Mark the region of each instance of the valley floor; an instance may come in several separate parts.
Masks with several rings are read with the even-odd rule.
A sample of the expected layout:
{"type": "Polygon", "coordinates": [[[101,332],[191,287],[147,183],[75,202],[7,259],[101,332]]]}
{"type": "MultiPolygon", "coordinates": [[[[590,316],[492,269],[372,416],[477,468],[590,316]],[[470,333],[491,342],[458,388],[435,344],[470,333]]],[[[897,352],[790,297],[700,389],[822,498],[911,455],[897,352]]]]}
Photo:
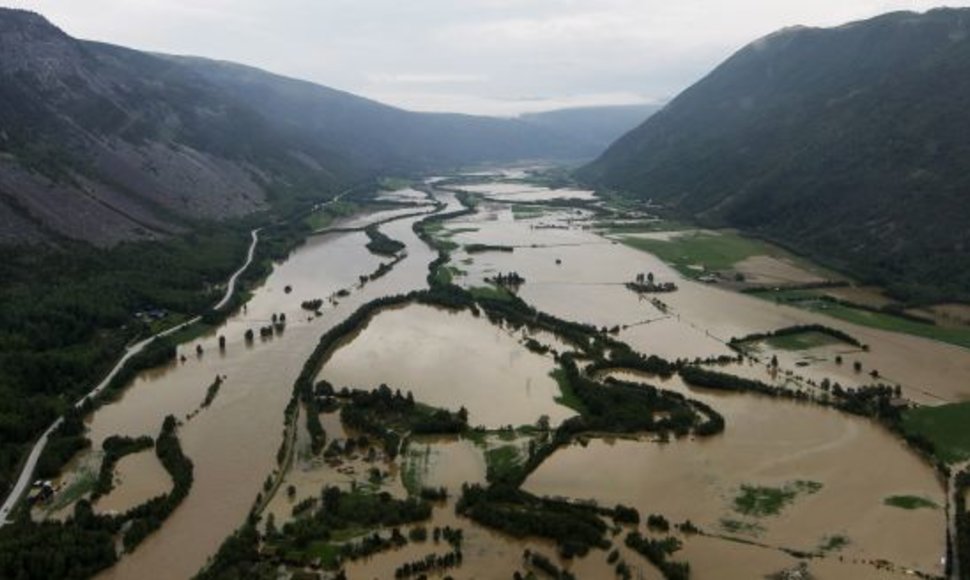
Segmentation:
{"type": "MultiPolygon", "coordinates": [[[[206,334],[178,345],[179,360],[139,373],[121,397],[87,418],[92,448],[79,454],[55,483],[61,495],[31,511],[35,520],[68,518],[78,498],[88,497],[110,436],[156,436],[165,416],[175,416],[184,454],[194,462],[194,480],[184,500],[144,542],[99,577],[184,579],[206,569],[204,577],[275,577],[280,567],[301,577],[401,578],[413,577],[502,578],[553,575],[584,578],[784,578],[803,570],[817,578],[943,577],[951,496],[945,466],[970,459],[967,436],[941,426],[970,395],[970,326],[960,323],[960,310],[942,308],[902,318],[884,308],[878,294],[770,246],[727,232],[697,231],[658,221],[646,208],[619,207],[584,190],[538,186],[526,171],[442,176],[380,192],[381,200],[413,205],[381,213],[315,220],[321,230],[275,268],[242,309],[206,334]],[[367,248],[377,222],[383,246],[398,240],[405,248],[377,254],[367,248]],[[724,384],[700,386],[697,374],[724,384]]],[[[95,513],[108,514],[137,505],[171,488],[154,455],[142,453],[118,462],[113,492],[94,502],[95,513]]]]}

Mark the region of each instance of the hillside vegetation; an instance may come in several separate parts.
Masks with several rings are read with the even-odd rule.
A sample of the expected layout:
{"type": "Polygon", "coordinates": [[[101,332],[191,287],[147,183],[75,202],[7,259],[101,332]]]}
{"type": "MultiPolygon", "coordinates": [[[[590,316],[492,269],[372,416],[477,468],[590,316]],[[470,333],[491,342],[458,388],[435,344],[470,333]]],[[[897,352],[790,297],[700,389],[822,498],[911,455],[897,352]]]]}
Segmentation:
{"type": "Polygon", "coordinates": [[[669,105],[611,146],[598,160],[582,169],[580,176],[599,185],[649,198],[710,225],[731,225],[769,238],[889,289],[902,298],[920,301],[944,298],[970,299],[970,171],[966,170],[970,153],[970,110],[966,107],[970,81],[970,9],[940,9],[921,14],[899,12],[830,29],[788,28],[749,44],[673,100],[669,105]]]}
{"type": "Polygon", "coordinates": [[[126,240],[163,238],[193,228],[198,220],[230,218],[327,198],[350,185],[379,174],[400,173],[480,163],[581,156],[582,148],[555,132],[518,120],[462,115],[413,113],[312,83],[290,79],[245,66],[196,58],[157,55],[70,37],[38,14],[0,7],[0,244],[74,239],[109,246],[126,240]]]}

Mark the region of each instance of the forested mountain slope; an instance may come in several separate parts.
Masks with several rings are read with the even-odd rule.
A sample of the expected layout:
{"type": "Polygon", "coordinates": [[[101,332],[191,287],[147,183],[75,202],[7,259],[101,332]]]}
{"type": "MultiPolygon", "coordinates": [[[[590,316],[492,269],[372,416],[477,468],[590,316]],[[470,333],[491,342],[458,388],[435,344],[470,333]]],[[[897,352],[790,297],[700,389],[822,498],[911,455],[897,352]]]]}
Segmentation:
{"type": "Polygon", "coordinates": [[[192,57],[167,57],[180,63],[291,133],[342,152],[359,164],[384,172],[452,167],[483,162],[504,162],[526,159],[575,158],[588,150],[564,138],[563,134],[519,120],[446,113],[419,113],[407,111],[313,83],[281,76],[243,65],[192,57]]]}
{"type": "Polygon", "coordinates": [[[661,105],[644,104],[637,105],[595,106],[567,108],[535,113],[522,114],[518,118],[537,127],[553,131],[567,137],[583,147],[582,152],[587,159],[599,156],[617,139],[642,123],[661,108],[661,105]]]}
{"type": "Polygon", "coordinates": [[[483,162],[576,156],[577,148],[557,134],[516,120],[469,116],[413,113],[310,83],[288,79],[247,67],[192,58],[162,56],[72,38],[35,13],[0,8],[0,244],[68,238],[109,246],[122,240],[162,238],[190,227],[193,220],[240,216],[299,198],[326,197],[356,180],[383,172],[420,170],[483,162]]]}
{"type": "Polygon", "coordinates": [[[921,14],[898,12],[830,29],[795,28],[783,30],[746,46],[632,132],[621,138],[580,174],[589,181],[656,200],[714,225],[732,225],[775,239],[913,299],[970,298],[970,9],[940,9],[921,14]]]}

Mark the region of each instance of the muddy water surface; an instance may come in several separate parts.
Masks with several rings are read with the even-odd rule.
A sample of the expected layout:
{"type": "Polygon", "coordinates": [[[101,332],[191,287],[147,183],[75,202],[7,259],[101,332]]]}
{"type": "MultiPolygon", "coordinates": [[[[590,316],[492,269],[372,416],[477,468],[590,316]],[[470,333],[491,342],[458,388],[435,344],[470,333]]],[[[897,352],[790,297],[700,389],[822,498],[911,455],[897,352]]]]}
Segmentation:
{"type": "Polygon", "coordinates": [[[155,497],[168,493],[172,487],[171,479],[159,461],[153,448],[123,457],[115,466],[115,486],[109,494],[99,499],[94,507],[98,513],[122,513],[155,497]]]}
{"type": "MultiPolygon", "coordinates": [[[[484,243],[516,245],[513,253],[491,252],[472,256],[473,262],[461,267],[468,271],[465,285],[480,285],[485,277],[497,271],[516,271],[526,279],[518,295],[538,308],[564,318],[606,326],[629,324],[631,328],[620,336],[642,351],[672,358],[690,358],[727,354],[726,340],[754,333],[800,324],[822,324],[845,331],[870,347],[869,352],[854,353],[852,359],[861,361],[866,372],[876,368],[885,382],[903,385],[905,395],[920,403],[932,404],[970,399],[970,349],[912,336],[874,329],[685,279],[653,255],[611,242],[574,224],[570,229],[535,229],[536,220],[465,220],[479,230],[454,236],[457,243],[484,243]],[[643,272],[653,272],[659,281],[674,281],[680,288],[675,292],[640,298],[621,285],[643,272]],[[648,298],[663,300],[673,321],[664,327],[651,324],[632,326],[659,317],[648,298]]],[[[835,373],[847,385],[859,380],[831,363],[821,371],[812,373],[810,369],[791,369],[819,380],[827,373],[835,373]]]]}
{"type": "MultiPolygon", "coordinates": [[[[649,380],[660,387],[674,390],[707,403],[723,414],[728,427],[723,435],[705,440],[680,440],[665,444],[628,440],[593,439],[587,446],[575,445],[553,454],[529,479],[524,488],[540,495],[595,499],[605,505],[632,504],[645,513],[659,512],[675,522],[689,519],[706,531],[731,534],[776,546],[815,552],[827,536],[844,535],[850,542],[840,553],[856,558],[883,559],[927,572],[938,573],[939,559],[945,549],[945,517],[942,509],[902,510],[882,503],[891,495],[919,495],[944,506],[945,496],[942,484],[927,464],[881,427],[869,421],[813,405],[756,396],[694,391],[675,378],[664,381],[649,380]],[[801,494],[777,515],[753,518],[737,512],[732,505],[742,485],[781,487],[801,479],[822,485],[818,492],[801,494]],[[727,519],[742,523],[742,532],[729,529],[727,519]]],[[[621,379],[650,380],[633,373],[613,373],[621,379]]]]}
{"type": "Polygon", "coordinates": [[[337,350],[325,364],[319,376],[338,387],[375,388],[381,384],[412,393],[416,400],[434,406],[456,410],[463,406],[468,410],[470,424],[493,428],[511,424],[515,426],[534,423],[541,415],[548,415],[555,425],[575,413],[554,401],[559,395],[558,385],[549,375],[555,364],[550,357],[535,354],[525,349],[512,334],[466,311],[456,312],[420,305],[412,305],[407,307],[382,311],[350,342],[337,350]]]}
{"type": "MultiPolygon", "coordinates": [[[[661,385],[707,402],[727,417],[726,433],[704,441],[593,440],[558,451],[529,478],[526,488],[535,493],[628,504],[678,521],[689,518],[706,530],[778,547],[813,551],[834,534],[849,540],[839,553],[810,564],[820,578],[884,578],[854,559],[880,558],[937,574],[945,528],[942,510],[902,510],[882,504],[889,495],[921,495],[943,505],[942,486],[930,468],[877,425],[816,406],[750,396],[694,392],[674,379],[661,385]],[[738,514],[732,504],[742,485],[782,486],[800,480],[819,483],[818,491],[800,495],[777,515],[755,518],[738,514]],[[727,530],[726,519],[744,527],[727,530]]],[[[413,235],[413,218],[382,225],[382,232],[407,244],[408,257],[387,276],[358,289],[358,276],[372,272],[382,261],[365,250],[362,232],[315,237],[276,269],[241,312],[211,334],[180,348],[188,360],[141,376],[120,401],[97,412],[90,426],[95,448],[109,435],[156,435],[166,414],[185,420],[179,432],[186,454],[196,463],[195,482],[188,498],[155,535],[103,576],[111,578],[182,578],[191,576],[244,517],[274,464],[282,433],[282,414],[296,376],[322,333],[375,297],[423,288],[432,251],[413,235]],[[242,337],[246,329],[265,325],[279,312],[287,315],[286,331],[247,346],[242,337]],[[195,414],[209,384],[217,374],[227,377],[213,405],[195,414]],[[301,300],[325,299],[320,317],[299,309],[301,300]],[[220,353],[216,336],[225,334],[228,347],[220,353]],[[346,299],[334,296],[341,288],[352,291],[346,299]]],[[[466,272],[457,280],[465,286],[481,286],[494,273],[516,271],[527,280],[518,295],[534,306],[562,318],[620,329],[617,336],[641,351],[674,359],[731,354],[725,343],[729,338],[791,325],[818,322],[845,330],[871,346],[870,352],[856,354],[867,368],[876,368],[915,399],[936,401],[969,396],[970,351],[922,339],[873,330],[685,280],[653,256],[612,242],[589,231],[586,211],[550,211],[531,219],[516,219],[506,204],[488,202],[475,214],[447,227],[475,229],[453,235],[454,242],[514,245],[515,252],[453,253],[453,264],[466,272]],[[644,271],[681,286],[675,293],[641,297],[622,286],[644,271]]],[[[549,376],[553,359],[526,351],[519,337],[472,315],[414,305],[380,312],[356,337],[335,352],[320,374],[336,385],[372,388],[382,383],[413,392],[418,401],[453,409],[466,406],[473,422],[493,426],[532,423],[543,413],[557,423],[573,413],[555,403],[559,388],[549,376]]],[[[350,457],[333,466],[308,455],[308,437],[300,426],[295,464],[285,481],[298,489],[293,501],[279,493],[269,510],[285,520],[294,501],[318,493],[323,484],[363,481],[373,466],[388,475],[381,488],[405,495],[401,463],[350,457]]],[[[689,560],[698,578],[755,578],[796,563],[781,551],[709,538],[692,538],[675,558],[689,560]]],[[[549,543],[511,539],[456,518],[451,501],[435,510],[433,525],[453,525],[466,529],[465,564],[456,577],[510,578],[527,546],[554,555],[549,543]]],[[[426,459],[422,482],[453,488],[483,478],[483,457],[470,441],[413,442],[426,459]]],[[[387,578],[399,564],[448,547],[412,544],[397,552],[357,562],[347,567],[350,578],[387,578]]],[[[807,353],[780,353],[782,369],[814,379],[835,375],[853,384],[832,361],[836,346],[813,351],[809,367],[796,367],[807,353]]],[[[561,192],[521,184],[484,185],[482,193],[523,201],[561,197],[561,192]]],[[[607,577],[604,553],[571,564],[580,577],[607,577]]],[[[330,438],[347,437],[335,413],[320,417],[330,438]]],[[[650,578],[658,577],[656,570],[624,549],[624,558],[650,578]]],[[[747,364],[724,370],[757,377],[767,372],[762,365],[747,364]]],[[[128,473],[116,492],[137,497],[135,479],[128,473]]],[[[453,194],[439,194],[450,210],[461,208],[453,194]]],[[[164,473],[146,477],[157,484],[164,473]]]]}
{"type": "Polygon", "coordinates": [[[120,400],[96,413],[89,428],[96,449],[109,434],[156,436],[164,417],[170,413],[183,420],[199,407],[208,386],[217,374],[227,377],[212,405],[181,425],[179,435],[185,452],[195,463],[195,480],[189,495],[158,532],[102,576],[106,578],[187,578],[196,573],[225,537],[241,524],[267,476],[275,466],[275,455],[282,439],[282,414],[291,393],[293,382],[322,334],[362,304],[378,296],[401,293],[422,287],[432,253],[411,231],[411,217],[397,227],[387,226],[387,234],[407,243],[409,255],[391,273],[358,289],[358,276],[372,272],[381,260],[362,249],[363,233],[314,237],[275,270],[263,286],[257,289],[245,309],[211,334],[179,348],[188,359],[160,372],[142,374],[120,400]],[[273,313],[286,313],[286,330],[270,338],[246,344],[243,337],[244,330],[269,324],[273,313]],[[328,297],[340,289],[352,289],[350,296],[325,305],[319,318],[299,308],[303,300],[328,297]],[[216,336],[224,334],[228,340],[226,350],[220,353],[216,336]],[[205,353],[200,357],[195,355],[195,344],[202,344],[205,353]]]}
{"type": "Polygon", "coordinates": [[[531,202],[546,201],[554,199],[573,199],[590,200],[595,199],[594,191],[565,188],[552,190],[544,187],[521,183],[507,182],[505,183],[496,183],[474,184],[456,186],[457,189],[474,193],[479,193],[494,201],[519,202],[531,202]]]}

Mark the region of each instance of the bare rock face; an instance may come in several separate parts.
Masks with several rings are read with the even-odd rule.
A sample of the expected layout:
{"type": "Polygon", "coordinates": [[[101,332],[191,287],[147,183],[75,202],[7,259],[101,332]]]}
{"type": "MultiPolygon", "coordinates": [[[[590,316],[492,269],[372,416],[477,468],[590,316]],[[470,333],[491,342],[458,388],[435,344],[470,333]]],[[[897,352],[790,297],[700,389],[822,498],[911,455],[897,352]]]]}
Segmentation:
{"type": "Polygon", "coordinates": [[[52,88],[73,76],[79,76],[81,72],[76,65],[83,60],[83,51],[80,45],[41,16],[31,12],[16,10],[6,10],[0,17],[0,52],[3,56],[0,60],[0,74],[9,75],[20,73],[28,73],[43,85],[52,88]]]}
{"type": "Polygon", "coordinates": [[[192,228],[199,220],[231,218],[266,209],[273,204],[312,203],[378,174],[521,160],[583,158],[585,149],[556,131],[523,120],[409,112],[329,88],[230,63],[145,53],[107,44],[75,40],[35,13],[0,8],[0,175],[0,223],[7,225],[0,242],[28,242],[65,237],[106,245],[129,239],[154,239],[192,228]]]}
{"type": "Polygon", "coordinates": [[[155,217],[151,210],[134,202],[128,196],[81,177],[74,183],[59,182],[31,172],[8,162],[0,164],[0,198],[0,216],[9,216],[3,222],[4,242],[38,242],[50,237],[59,237],[87,241],[100,246],[108,246],[124,240],[156,239],[175,231],[173,226],[155,217]]]}
{"type": "Polygon", "coordinates": [[[103,171],[117,176],[120,185],[146,199],[175,212],[216,219],[239,216],[265,208],[265,194],[246,170],[237,163],[178,144],[164,145],[158,142],[151,142],[138,146],[116,139],[107,147],[98,152],[96,163],[103,171]]]}
{"type": "Polygon", "coordinates": [[[264,182],[258,184],[244,154],[247,144],[219,142],[236,136],[223,134],[225,125],[252,121],[212,91],[196,88],[202,81],[150,55],[76,41],[35,13],[0,8],[0,243],[34,243],[62,237],[107,246],[126,240],[158,239],[187,229],[193,219],[229,219],[267,208],[264,182]]]}

